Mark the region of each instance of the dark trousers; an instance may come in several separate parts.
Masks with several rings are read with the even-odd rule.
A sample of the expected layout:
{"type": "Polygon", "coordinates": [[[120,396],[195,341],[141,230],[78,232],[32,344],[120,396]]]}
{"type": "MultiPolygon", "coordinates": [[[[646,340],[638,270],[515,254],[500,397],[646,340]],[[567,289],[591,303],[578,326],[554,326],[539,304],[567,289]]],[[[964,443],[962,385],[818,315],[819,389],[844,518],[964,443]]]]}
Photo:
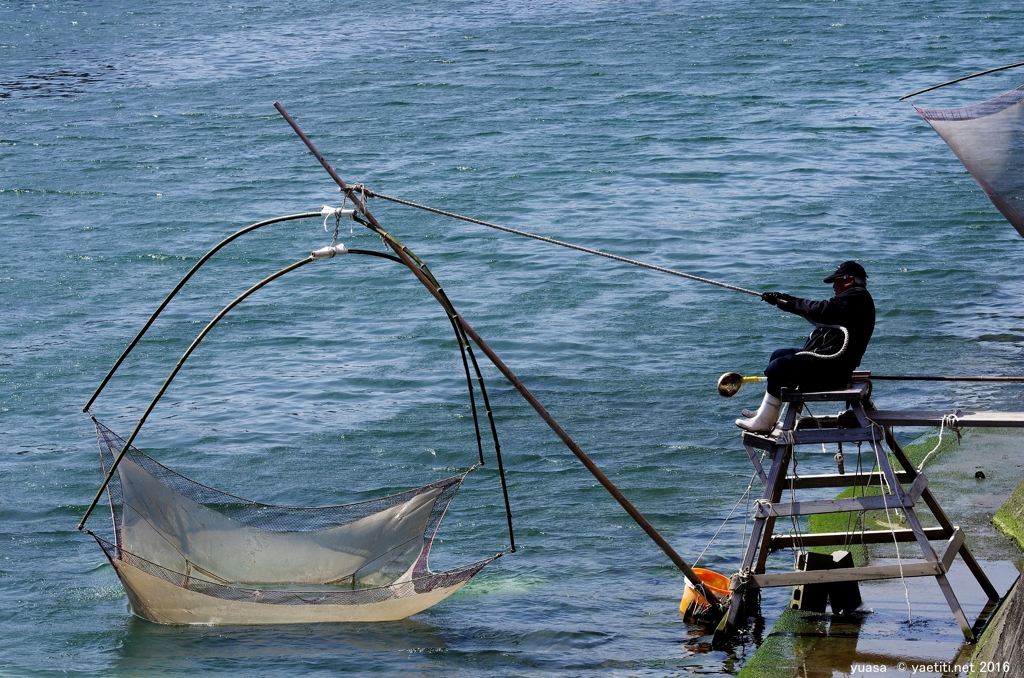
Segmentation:
{"type": "Polygon", "coordinates": [[[852,371],[831,361],[807,355],[796,355],[801,349],[785,348],[774,351],[764,372],[767,379],[767,392],[776,398],[780,396],[781,388],[798,389],[804,391],[831,390],[845,387],[849,382],[852,371]]]}

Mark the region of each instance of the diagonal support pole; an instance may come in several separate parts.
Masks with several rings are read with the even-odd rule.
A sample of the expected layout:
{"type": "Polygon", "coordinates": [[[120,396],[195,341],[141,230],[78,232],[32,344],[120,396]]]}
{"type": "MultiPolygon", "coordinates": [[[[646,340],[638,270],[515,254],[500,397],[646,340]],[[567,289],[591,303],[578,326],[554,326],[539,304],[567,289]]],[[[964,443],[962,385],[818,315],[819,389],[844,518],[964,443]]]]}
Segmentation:
{"type": "Polygon", "coordinates": [[[713,605],[719,605],[719,599],[704,584],[685,561],[610,480],[558,423],[525,386],[463,318],[456,312],[436,281],[415,262],[410,252],[387,232],[370,212],[354,188],[345,183],[280,104],[275,101],[274,106],[328,173],[367,219],[375,231],[382,237],[420,281],[496,367],[520,393],[563,442],[633,519],[682,572],[691,585],[707,600],[713,605]]]}

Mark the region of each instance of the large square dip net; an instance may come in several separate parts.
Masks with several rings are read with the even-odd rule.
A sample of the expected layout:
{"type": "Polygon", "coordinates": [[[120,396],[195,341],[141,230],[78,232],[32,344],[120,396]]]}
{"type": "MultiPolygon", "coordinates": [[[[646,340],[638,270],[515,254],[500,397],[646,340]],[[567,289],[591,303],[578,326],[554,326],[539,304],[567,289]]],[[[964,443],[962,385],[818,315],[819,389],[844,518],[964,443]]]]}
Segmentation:
{"type": "Polygon", "coordinates": [[[502,553],[450,570],[435,573],[429,569],[429,555],[444,514],[469,472],[485,463],[477,396],[479,389],[497,464],[509,534],[509,552],[515,552],[511,510],[498,438],[480,367],[470,343],[468,325],[459,317],[425,264],[385,231],[350,190],[346,197],[358,203],[363,217],[348,209],[325,206],[318,212],[305,212],[259,221],[223,239],[198,260],[161,303],[114,364],[83,409],[94,420],[104,480],[77,527],[80,531],[106,493],[114,527],[111,541],[90,531],[115,569],[135,614],[156,622],[182,624],[262,624],[400,620],[446,599],[502,553]],[[283,507],[252,501],[198,483],[170,469],[133,446],[135,438],[191,354],[229,312],[271,282],[313,263],[334,260],[341,255],[358,255],[364,261],[386,259],[409,268],[440,303],[455,334],[466,382],[479,462],[463,473],[393,495],[345,505],[314,507],[283,507]],[[294,220],[323,217],[325,229],[330,217],[336,218],[332,242],[253,284],[224,307],[201,330],[172,369],[126,439],[97,421],[89,409],[142,337],[192,276],[222,248],[256,229],[294,220]],[[394,253],[347,248],[336,240],[342,215],[372,228],[394,253]]]}
{"type": "Polygon", "coordinates": [[[951,148],[996,207],[1020,234],[1024,237],[1024,85],[985,102],[963,107],[939,109],[915,108],[951,148]]]}
{"type": "MultiPolygon", "coordinates": [[[[446,509],[470,471],[397,494],[347,505],[316,507],[281,507],[248,500],[202,485],[164,466],[130,445],[107,488],[113,523],[113,542],[94,536],[115,569],[137,614],[153,621],[168,623],[276,623],[330,621],[380,621],[406,618],[448,597],[498,555],[436,574],[428,569],[428,556],[446,509]]],[[[103,473],[108,472],[126,441],[94,419],[103,473]]]]}

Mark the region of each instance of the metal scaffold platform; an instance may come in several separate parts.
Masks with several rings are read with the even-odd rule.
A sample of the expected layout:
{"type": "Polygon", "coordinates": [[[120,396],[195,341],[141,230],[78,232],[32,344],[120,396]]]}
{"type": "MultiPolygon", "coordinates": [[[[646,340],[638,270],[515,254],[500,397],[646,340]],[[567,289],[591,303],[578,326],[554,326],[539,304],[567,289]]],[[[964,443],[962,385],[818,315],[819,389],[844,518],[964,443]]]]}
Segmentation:
{"type": "Polygon", "coordinates": [[[738,572],[730,578],[731,602],[715,636],[731,637],[745,621],[747,607],[756,601],[759,588],[818,585],[909,577],[934,577],[966,639],[974,640],[976,634],[946,576],[956,556],[960,556],[992,603],[1000,597],[967,545],[962,528],[953,524],[929,489],[927,476],[915,467],[894,436],[893,426],[1024,427],[1024,413],[903,411],[877,410],[872,402],[870,373],[858,372],[847,389],[823,392],[782,391],[781,398],[786,407],[781,422],[768,433],[743,432],[742,441],[764,491],[755,503],[752,528],[738,572]],[[766,572],[768,557],[777,550],[897,542],[917,543],[910,559],[905,553],[898,564],[811,569],[804,558],[804,571],[766,572]],[[898,510],[906,527],[883,529],[862,529],[855,532],[803,533],[799,518],[819,514],[898,510]],[[836,473],[801,475],[797,472],[797,450],[800,446],[830,444],[837,446],[836,473]],[[806,499],[808,489],[859,487],[850,498],[806,499]],[[843,445],[856,445],[866,463],[848,473],[844,467],[843,445]],[[814,415],[809,412],[808,403],[842,404],[845,408],[838,414],[814,415]],[[776,522],[781,518],[793,521],[793,534],[775,534],[776,522]],[[934,517],[937,527],[923,527],[918,514],[923,509],[934,517]]]}

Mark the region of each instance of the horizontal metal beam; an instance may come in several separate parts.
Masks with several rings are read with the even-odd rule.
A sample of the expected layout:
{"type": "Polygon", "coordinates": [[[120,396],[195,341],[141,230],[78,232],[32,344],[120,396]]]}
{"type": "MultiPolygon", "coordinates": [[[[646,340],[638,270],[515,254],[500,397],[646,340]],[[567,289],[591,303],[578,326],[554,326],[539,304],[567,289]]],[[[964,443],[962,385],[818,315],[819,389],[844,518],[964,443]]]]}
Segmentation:
{"type": "MultiPolygon", "coordinates": [[[[802,429],[793,432],[794,444],[813,444],[847,442],[860,442],[872,440],[872,430],[868,428],[852,428],[848,429],[830,428],[822,429],[802,429]]],[[[879,439],[881,434],[874,432],[874,439],[879,439]]]]}
{"type": "MultiPolygon", "coordinates": [[[[896,530],[873,530],[861,532],[836,532],[799,535],[773,535],[770,541],[770,551],[799,546],[809,547],[816,546],[843,546],[855,544],[876,544],[891,543],[895,540],[899,542],[914,542],[917,538],[913,530],[907,529],[896,530]]],[[[949,538],[952,533],[940,527],[922,529],[926,538],[931,541],[949,538]]]]}
{"type": "Polygon", "coordinates": [[[873,375],[868,371],[855,371],[851,376],[854,381],[869,379],[874,380],[907,381],[935,381],[958,382],[991,382],[1014,383],[1024,383],[1024,377],[1018,376],[967,375],[902,375],[898,376],[890,375],[873,375]]]}
{"type": "Polygon", "coordinates": [[[881,510],[899,508],[912,508],[927,485],[927,478],[923,474],[918,476],[914,483],[904,497],[902,501],[898,498],[890,495],[836,499],[798,501],[794,502],[761,503],[757,505],[756,517],[761,518],[846,512],[855,511],[881,510]]]}
{"type": "MultiPolygon", "coordinates": [[[[821,429],[801,429],[792,432],[794,445],[799,445],[846,442],[864,442],[881,439],[881,433],[875,432],[873,437],[871,428],[854,428],[848,429],[825,428],[821,429]]],[[[748,432],[744,432],[742,438],[743,444],[760,449],[770,451],[780,444],[777,436],[748,432]]]]}
{"type": "MultiPolygon", "coordinates": [[[[808,489],[865,486],[881,486],[882,476],[879,472],[868,473],[828,474],[809,475],[794,477],[787,477],[784,487],[788,490],[791,486],[797,489],[808,489]]],[[[907,472],[898,472],[896,477],[900,483],[910,483],[912,479],[907,472]]]]}
{"type": "Polygon", "coordinates": [[[955,425],[960,428],[981,427],[993,427],[1024,428],[1024,412],[981,412],[957,410],[953,412],[946,411],[902,410],[875,410],[866,412],[869,419],[883,426],[912,426],[929,427],[940,426],[943,422],[943,418],[952,414],[956,416],[955,425]]]}
{"type": "MultiPolygon", "coordinates": [[[[825,583],[893,579],[904,577],[936,576],[946,573],[940,562],[904,562],[903,564],[860,567],[810,571],[751,575],[748,584],[748,588],[763,588],[825,583]]],[[[736,590],[740,585],[739,575],[733,577],[730,583],[730,590],[736,590]]]]}
{"type": "Polygon", "coordinates": [[[832,391],[809,392],[793,391],[783,388],[779,398],[784,402],[813,402],[834,401],[838,402],[849,401],[858,401],[870,394],[870,382],[863,381],[854,383],[851,388],[832,391]]]}

